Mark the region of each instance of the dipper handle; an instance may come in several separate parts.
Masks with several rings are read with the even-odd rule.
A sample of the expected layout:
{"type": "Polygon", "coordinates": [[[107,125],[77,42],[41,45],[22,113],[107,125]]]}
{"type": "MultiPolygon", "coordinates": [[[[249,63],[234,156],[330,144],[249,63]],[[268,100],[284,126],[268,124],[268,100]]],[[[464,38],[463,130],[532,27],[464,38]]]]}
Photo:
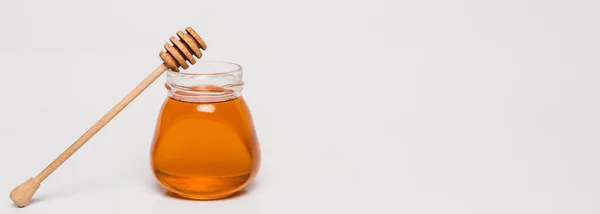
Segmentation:
{"type": "Polygon", "coordinates": [[[199,60],[202,55],[199,49],[206,50],[206,44],[192,28],[186,27],[187,34],[179,30],[177,34],[181,40],[177,40],[174,36],[169,39],[174,44],[165,43],[164,46],[167,52],[161,51],[159,55],[163,62],[149,75],[131,91],[81,136],[59,156],[38,174],[35,178],[31,178],[13,189],[9,195],[11,200],[19,207],[24,207],[29,203],[42,182],[69,158],[91,138],[118,114],[140,94],[168,69],[179,72],[179,67],[186,69],[190,66],[185,63],[189,61],[193,65],[197,62],[192,55],[196,56],[199,60]]]}

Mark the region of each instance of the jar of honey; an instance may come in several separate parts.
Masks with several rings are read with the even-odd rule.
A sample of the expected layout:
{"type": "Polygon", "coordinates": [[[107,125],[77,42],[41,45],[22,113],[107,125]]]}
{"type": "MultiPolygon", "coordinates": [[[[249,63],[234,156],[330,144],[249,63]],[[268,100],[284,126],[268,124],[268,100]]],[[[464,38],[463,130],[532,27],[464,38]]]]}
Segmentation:
{"type": "Polygon", "coordinates": [[[243,82],[242,78],[243,68],[236,63],[213,61],[200,61],[188,69],[177,72],[168,70],[167,75],[166,88],[168,92],[158,117],[151,149],[151,165],[155,178],[160,185],[169,191],[185,198],[203,200],[208,200],[224,198],[232,195],[244,189],[254,178],[259,170],[260,162],[260,149],[251,114],[248,106],[242,95],[243,82]]]}

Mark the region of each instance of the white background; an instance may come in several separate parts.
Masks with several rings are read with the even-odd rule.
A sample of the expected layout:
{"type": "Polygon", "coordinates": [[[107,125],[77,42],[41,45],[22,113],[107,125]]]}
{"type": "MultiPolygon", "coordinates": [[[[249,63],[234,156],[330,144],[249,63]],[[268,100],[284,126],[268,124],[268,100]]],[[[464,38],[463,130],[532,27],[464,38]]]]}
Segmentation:
{"type": "Polygon", "coordinates": [[[599,85],[600,31],[598,27],[600,4],[596,1],[509,0],[505,1],[427,1],[365,0],[243,1],[19,1],[1,0],[0,5],[0,62],[2,66],[0,118],[0,194],[5,194],[0,213],[406,213],[545,213],[600,213],[599,133],[600,117],[599,85]],[[168,38],[187,26],[194,27],[209,45],[202,60],[223,60],[239,63],[245,67],[245,96],[252,110],[262,149],[262,167],[255,182],[242,196],[218,201],[188,201],[167,196],[155,183],[149,167],[149,151],[157,114],[166,94],[161,77],[44,182],[29,206],[21,209],[15,207],[7,196],[13,187],[38,173],[103,115],[161,62],[158,53],[168,38]]]}

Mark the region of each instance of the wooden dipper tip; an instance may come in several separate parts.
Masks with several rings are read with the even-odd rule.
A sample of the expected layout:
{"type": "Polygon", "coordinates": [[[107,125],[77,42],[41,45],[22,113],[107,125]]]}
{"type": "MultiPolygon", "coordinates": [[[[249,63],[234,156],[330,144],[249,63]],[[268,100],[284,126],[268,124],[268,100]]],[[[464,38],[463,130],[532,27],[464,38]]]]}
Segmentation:
{"type": "Polygon", "coordinates": [[[13,189],[10,194],[10,199],[19,207],[23,207],[27,205],[31,200],[33,196],[40,186],[40,184],[36,182],[35,182],[34,178],[31,178],[27,180],[27,181],[13,189]]]}
{"type": "Polygon", "coordinates": [[[170,38],[171,43],[165,43],[164,47],[166,51],[162,51],[158,54],[163,61],[167,68],[173,71],[179,72],[179,67],[185,69],[189,68],[188,62],[193,65],[197,62],[194,57],[195,55],[198,59],[202,57],[202,53],[199,49],[206,50],[207,47],[206,44],[201,37],[197,34],[195,30],[190,27],[185,28],[186,34],[182,31],[178,31],[177,33],[179,40],[177,38],[173,37],[170,38]]]}

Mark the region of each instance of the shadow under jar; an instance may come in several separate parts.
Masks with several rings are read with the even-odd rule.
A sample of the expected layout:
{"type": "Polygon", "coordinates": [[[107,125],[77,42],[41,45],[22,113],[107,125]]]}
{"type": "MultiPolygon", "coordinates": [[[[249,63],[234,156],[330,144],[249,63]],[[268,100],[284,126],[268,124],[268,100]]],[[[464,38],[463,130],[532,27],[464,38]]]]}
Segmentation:
{"type": "Polygon", "coordinates": [[[157,122],[151,149],[151,165],[155,177],[159,184],[169,191],[185,198],[204,200],[220,199],[230,196],[244,189],[255,177],[260,165],[260,149],[253,122],[249,109],[242,95],[242,88],[244,84],[242,77],[242,66],[227,62],[202,61],[184,71],[176,72],[167,70],[167,81],[165,85],[168,91],[168,95],[164,102],[157,122]]]}

